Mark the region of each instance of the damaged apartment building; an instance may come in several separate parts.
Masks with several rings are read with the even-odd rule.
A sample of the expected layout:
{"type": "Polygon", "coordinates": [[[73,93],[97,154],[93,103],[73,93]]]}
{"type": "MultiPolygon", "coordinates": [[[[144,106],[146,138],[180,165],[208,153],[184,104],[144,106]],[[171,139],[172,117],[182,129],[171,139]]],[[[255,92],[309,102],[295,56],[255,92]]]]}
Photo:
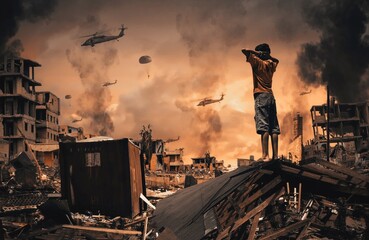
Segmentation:
{"type": "Polygon", "coordinates": [[[368,147],[369,119],[369,106],[368,102],[352,103],[336,103],[333,97],[328,112],[327,104],[312,106],[311,111],[313,133],[315,138],[311,140],[308,145],[304,146],[304,158],[318,157],[322,158],[326,158],[327,148],[328,144],[330,148],[329,157],[330,161],[352,167],[355,164],[364,163],[367,158],[369,148],[368,147]]]}
{"type": "Polygon", "coordinates": [[[32,60],[11,56],[0,58],[0,139],[1,161],[6,162],[12,159],[18,154],[24,151],[29,151],[30,146],[40,161],[46,163],[52,163],[55,159],[57,155],[59,116],[60,114],[60,99],[51,92],[36,92],[36,87],[42,84],[35,80],[35,68],[42,65],[32,60]]]}

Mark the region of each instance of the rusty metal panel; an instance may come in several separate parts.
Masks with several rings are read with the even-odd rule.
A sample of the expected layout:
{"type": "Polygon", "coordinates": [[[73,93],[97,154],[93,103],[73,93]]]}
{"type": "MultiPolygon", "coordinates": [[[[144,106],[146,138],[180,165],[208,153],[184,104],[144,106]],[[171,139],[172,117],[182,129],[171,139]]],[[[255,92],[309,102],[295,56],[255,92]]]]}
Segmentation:
{"type": "Polygon", "coordinates": [[[72,211],[81,212],[91,211],[97,213],[113,216],[132,217],[138,214],[141,208],[139,198],[140,193],[145,194],[145,188],[143,170],[143,166],[140,161],[139,154],[139,148],[126,138],[125,139],[105,141],[68,143],[60,143],[60,156],[61,186],[62,197],[68,200],[69,205],[72,211]]]}

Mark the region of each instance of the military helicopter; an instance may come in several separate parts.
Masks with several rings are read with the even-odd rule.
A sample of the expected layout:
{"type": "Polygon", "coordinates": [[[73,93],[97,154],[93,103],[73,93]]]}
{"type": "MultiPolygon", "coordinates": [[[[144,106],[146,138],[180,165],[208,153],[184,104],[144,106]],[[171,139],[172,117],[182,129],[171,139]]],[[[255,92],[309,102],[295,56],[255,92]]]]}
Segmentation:
{"type": "Polygon", "coordinates": [[[102,86],[106,87],[110,85],[113,85],[117,83],[117,80],[113,81],[115,82],[105,82],[102,86]]]}
{"type": "Polygon", "coordinates": [[[120,31],[118,35],[113,35],[105,36],[107,35],[102,35],[97,32],[93,34],[85,36],[82,36],[82,38],[85,37],[90,37],[80,46],[89,46],[94,47],[94,45],[105,42],[113,40],[117,40],[118,42],[118,39],[124,36],[124,30],[128,28],[125,28],[123,24],[120,29],[120,31]]]}
{"type": "Polygon", "coordinates": [[[300,93],[301,97],[303,95],[309,94],[313,91],[311,89],[308,91],[304,91],[300,93]]]}
{"type": "Polygon", "coordinates": [[[75,123],[83,120],[82,116],[80,119],[76,119],[72,120],[72,123],[75,123]]]}
{"type": "Polygon", "coordinates": [[[219,99],[215,99],[205,98],[201,101],[199,102],[197,106],[203,106],[214,103],[222,101],[224,99],[224,95],[226,94],[221,94],[221,97],[219,99]]]}

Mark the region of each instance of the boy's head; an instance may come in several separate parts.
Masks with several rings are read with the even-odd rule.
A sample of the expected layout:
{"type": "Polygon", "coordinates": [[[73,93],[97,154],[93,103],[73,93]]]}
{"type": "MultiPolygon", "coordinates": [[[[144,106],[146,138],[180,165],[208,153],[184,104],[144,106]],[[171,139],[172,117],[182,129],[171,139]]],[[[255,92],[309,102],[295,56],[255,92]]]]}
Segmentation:
{"type": "Polygon", "coordinates": [[[269,45],[267,43],[263,43],[261,44],[260,44],[255,47],[255,51],[256,51],[260,52],[258,56],[258,57],[263,60],[267,60],[271,57],[270,56],[271,51],[269,45]]]}
{"type": "Polygon", "coordinates": [[[270,54],[271,52],[269,45],[267,43],[263,43],[261,44],[260,44],[255,47],[255,51],[264,52],[270,54]]]}

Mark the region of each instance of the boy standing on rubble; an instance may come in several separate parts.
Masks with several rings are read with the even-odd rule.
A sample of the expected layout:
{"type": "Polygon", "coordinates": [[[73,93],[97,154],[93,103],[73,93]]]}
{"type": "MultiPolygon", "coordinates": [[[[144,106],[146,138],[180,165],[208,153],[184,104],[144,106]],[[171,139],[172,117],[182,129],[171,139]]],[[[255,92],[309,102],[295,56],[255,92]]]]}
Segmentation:
{"type": "Polygon", "coordinates": [[[253,78],[253,90],[255,105],[255,120],[257,133],[261,135],[262,155],[262,161],[270,161],[268,148],[269,136],[271,136],[272,148],[273,152],[272,159],[278,159],[278,135],[280,134],[280,130],[277,117],[276,104],[272,89],[272,81],[273,75],[279,62],[279,60],[269,55],[271,52],[268,44],[264,43],[255,47],[255,51],[246,49],[242,49],[242,53],[246,56],[246,61],[249,62],[252,68],[253,78]]]}

